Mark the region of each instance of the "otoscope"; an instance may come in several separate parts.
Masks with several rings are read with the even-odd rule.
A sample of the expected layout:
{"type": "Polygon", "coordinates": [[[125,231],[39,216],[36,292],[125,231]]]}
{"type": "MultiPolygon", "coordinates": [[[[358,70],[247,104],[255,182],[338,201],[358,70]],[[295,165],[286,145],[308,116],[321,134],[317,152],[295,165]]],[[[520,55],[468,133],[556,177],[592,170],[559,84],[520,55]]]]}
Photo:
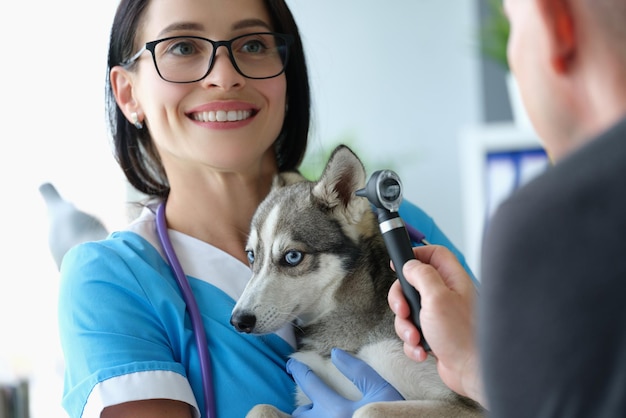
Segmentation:
{"type": "MultiPolygon", "coordinates": [[[[415,288],[405,279],[402,268],[406,262],[414,258],[411,242],[405,224],[398,214],[398,210],[402,199],[402,184],[398,175],[390,170],[380,170],[373,173],[367,183],[365,188],[356,191],[356,196],[365,197],[376,207],[379,225],[384,241],[400,282],[403,293],[410,306],[412,320],[421,334],[421,343],[426,352],[431,350],[427,343],[422,332],[419,317],[421,306],[421,297],[415,288]]],[[[426,240],[422,238],[421,243],[428,244],[426,240]]]]}

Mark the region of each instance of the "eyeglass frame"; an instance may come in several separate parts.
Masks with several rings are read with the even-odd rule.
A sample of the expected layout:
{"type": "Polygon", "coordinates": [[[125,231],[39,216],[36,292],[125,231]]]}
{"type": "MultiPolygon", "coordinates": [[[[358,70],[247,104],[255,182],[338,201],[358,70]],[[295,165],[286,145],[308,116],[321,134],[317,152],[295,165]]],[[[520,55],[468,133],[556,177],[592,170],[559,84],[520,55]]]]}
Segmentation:
{"type": "Polygon", "coordinates": [[[216,41],[200,36],[191,36],[181,35],[168,37],[148,42],[146,42],[140,50],[128,59],[119,64],[123,67],[129,67],[137,61],[145,51],[150,51],[155,68],[160,78],[167,82],[179,84],[185,84],[197,82],[205,78],[210,72],[214,66],[217,49],[222,45],[227,49],[230,61],[237,72],[245,78],[258,80],[274,78],[284,73],[287,65],[289,54],[289,49],[294,41],[294,36],[287,34],[272,32],[254,32],[237,36],[229,40],[216,41]],[[174,39],[185,39],[195,39],[207,41],[212,44],[213,48],[206,73],[201,77],[192,81],[175,81],[167,80],[161,73],[158,66],[155,51],[156,46],[160,43],[174,39]],[[270,35],[281,38],[285,41],[285,51],[284,58],[282,58],[283,66],[282,70],[278,73],[274,75],[265,77],[251,77],[243,73],[237,64],[232,51],[232,43],[244,37],[254,35],[270,35]]]}

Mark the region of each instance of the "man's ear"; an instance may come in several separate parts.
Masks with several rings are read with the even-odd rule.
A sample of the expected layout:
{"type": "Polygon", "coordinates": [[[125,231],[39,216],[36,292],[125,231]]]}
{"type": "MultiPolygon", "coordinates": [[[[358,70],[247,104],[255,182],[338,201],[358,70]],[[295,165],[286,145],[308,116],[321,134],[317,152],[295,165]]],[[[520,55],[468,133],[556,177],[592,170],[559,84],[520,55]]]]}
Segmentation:
{"type": "Polygon", "coordinates": [[[139,105],[135,99],[131,74],[127,70],[120,66],[114,66],[110,72],[110,79],[112,90],[118,105],[128,120],[132,121],[131,115],[134,113],[139,114],[141,110],[139,105]]]}
{"type": "Polygon", "coordinates": [[[568,71],[576,52],[577,42],[575,31],[575,20],[570,0],[536,0],[538,4],[540,13],[547,30],[551,63],[552,67],[558,74],[562,74],[568,71]]]}

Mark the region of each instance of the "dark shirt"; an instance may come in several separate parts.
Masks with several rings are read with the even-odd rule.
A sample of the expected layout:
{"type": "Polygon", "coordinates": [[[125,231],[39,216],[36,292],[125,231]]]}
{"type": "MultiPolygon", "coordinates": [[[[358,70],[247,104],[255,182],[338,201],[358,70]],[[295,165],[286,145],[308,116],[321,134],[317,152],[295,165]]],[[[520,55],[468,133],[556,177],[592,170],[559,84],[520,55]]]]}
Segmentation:
{"type": "Polygon", "coordinates": [[[507,418],[576,417],[626,417],[626,123],[625,119],[520,189],[502,204],[490,221],[484,240],[479,311],[479,342],[482,358],[485,388],[490,408],[490,416],[507,418]]]}

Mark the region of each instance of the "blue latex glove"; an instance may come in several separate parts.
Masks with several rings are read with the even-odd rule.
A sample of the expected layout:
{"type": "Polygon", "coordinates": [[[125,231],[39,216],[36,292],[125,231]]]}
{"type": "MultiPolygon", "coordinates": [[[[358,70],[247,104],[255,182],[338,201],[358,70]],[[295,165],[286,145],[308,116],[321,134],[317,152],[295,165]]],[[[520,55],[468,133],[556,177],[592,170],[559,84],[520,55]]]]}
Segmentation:
{"type": "Polygon", "coordinates": [[[299,407],[291,415],[295,418],[350,418],[356,410],[368,403],[375,402],[405,400],[398,391],[378,374],[374,369],[364,362],[342,350],[334,348],[331,352],[331,361],[359,390],[364,396],[358,401],[349,400],[341,396],[328,386],[306,365],[294,359],[290,359],[287,363],[287,371],[292,374],[296,382],[313,403],[299,407]]]}

